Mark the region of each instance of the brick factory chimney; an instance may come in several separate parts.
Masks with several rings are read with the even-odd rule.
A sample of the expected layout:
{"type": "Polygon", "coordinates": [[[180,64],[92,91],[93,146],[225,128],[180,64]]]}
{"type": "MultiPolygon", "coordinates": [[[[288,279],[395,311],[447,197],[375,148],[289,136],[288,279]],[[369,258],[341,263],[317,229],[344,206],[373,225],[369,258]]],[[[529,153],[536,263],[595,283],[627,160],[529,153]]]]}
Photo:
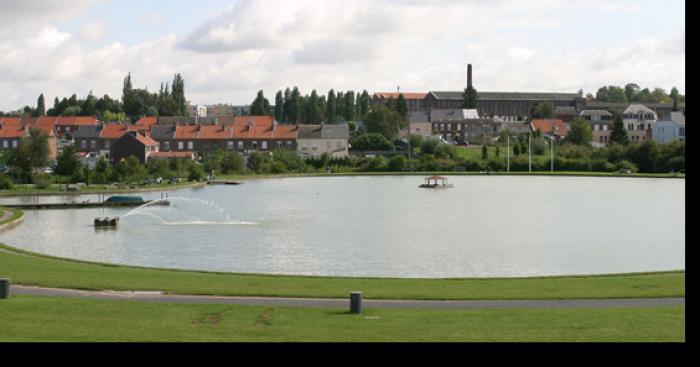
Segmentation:
{"type": "Polygon", "coordinates": [[[472,65],[470,64],[468,64],[468,71],[467,69],[468,77],[468,81],[467,85],[468,87],[472,87],[472,65]]]}

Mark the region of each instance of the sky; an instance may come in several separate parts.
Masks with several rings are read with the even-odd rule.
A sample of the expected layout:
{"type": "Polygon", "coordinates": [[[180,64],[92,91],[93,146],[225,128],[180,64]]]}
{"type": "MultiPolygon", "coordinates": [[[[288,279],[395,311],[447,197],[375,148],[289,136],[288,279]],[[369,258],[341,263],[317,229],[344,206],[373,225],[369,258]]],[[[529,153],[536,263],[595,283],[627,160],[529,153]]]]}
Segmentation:
{"type": "Polygon", "coordinates": [[[594,94],[600,86],[636,83],[643,88],[661,87],[668,91],[675,86],[685,95],[685,6],[683,1],[591,0],[233,0],[0,0],[0,111],[16,110],[26,105],[35,106],[39,93],[45,96],[47,108],[52,107],[54,97],[69,97],[74,93],[83,99],[91,90],[94,95],[120,98],[123,78],[131,72],[133,86],[158,91],[162,82],[171,82],[177,72],[185,79],[186,98],[194,104],[250,104],[259,89],[273,102],[276,91],[297,85],[302,93],[352,90],[421,92],[465,89],[467,64],[473,64],[475,89],[482,91],[584,92],[594,94]]]}

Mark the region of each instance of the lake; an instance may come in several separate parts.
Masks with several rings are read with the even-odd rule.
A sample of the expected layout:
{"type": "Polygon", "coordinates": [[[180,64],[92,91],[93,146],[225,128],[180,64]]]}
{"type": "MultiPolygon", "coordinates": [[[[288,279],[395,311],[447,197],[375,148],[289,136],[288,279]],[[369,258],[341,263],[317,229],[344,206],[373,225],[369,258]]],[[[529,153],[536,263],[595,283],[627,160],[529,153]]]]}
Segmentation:
{"type": "MultiPolygon", "coordinates": [[[[24,223],[0,235],[0,242],[31,251],[76,259],[141,266],[250,273],[425,278],[472,277],[510,277],[685,270],[685,179],[673,179],[523,176],[449,176],[453,189],[441,190],[419,189],[423,176],[356,176],[250,180],[239,186],[212,186],[168,192],[171,206],[63,210],[25,211],[24,223]],[[97,229],[92,226],[94,217],[121,216],[119,229],[97,229]]],[[[96,200],[96,195],[38,198],[42,201],[96,200]]],[[[30,201],[34,198],[0,198],[0,203],[30,201]]],[[[138,194],[147,199],[160,199],[160,192],[138,194]]]]}

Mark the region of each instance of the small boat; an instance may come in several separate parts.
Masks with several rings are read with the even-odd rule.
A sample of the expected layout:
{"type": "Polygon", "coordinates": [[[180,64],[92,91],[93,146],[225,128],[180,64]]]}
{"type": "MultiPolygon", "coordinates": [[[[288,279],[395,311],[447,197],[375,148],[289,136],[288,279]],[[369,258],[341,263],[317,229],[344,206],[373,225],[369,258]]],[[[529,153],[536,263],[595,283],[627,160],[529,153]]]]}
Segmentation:
{"type": "Polygon", "coordinates": [[[94,221],[94,226],[97,227],[117,227],[117,226],[119,222],[119,218],[118,217],[110,218],[104,217],[106,218],[95,218],[94,221]]]}
{"type": "Polygon", "coordinates": [[[427,177],[423,180],[425,180],[425,183],[419,186],[419,188],[440,189],[444,189],[451,188],[455,187],[451,184],[447,184],[447,179],[446,177],[438,176],[433,176],[431,177],[427,177]],[[439,184],[438,181],[443,181],[439,184]]]}
{"type": "Polygon", "coordinates": [[[138,196],[112,196],[105,200],[105,203],[121,204],[132,203],[145,203],[144,199],[142,197],[138,196]]]}

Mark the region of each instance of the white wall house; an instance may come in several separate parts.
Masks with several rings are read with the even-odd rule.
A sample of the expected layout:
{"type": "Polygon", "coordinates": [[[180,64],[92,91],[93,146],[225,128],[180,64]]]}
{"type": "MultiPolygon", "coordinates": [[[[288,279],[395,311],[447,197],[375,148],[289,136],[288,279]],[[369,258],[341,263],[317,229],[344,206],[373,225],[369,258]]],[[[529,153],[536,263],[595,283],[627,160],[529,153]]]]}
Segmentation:
{"type": "Polygon", "coordinates": [[[623,122],[628,134],[630,142],[636,143],[651,139],[652,135],[652,130],[658,118],[658,114],[646,106],[641,104],[631,104],[623,113],[623,122]]]}
{"type": "Polygon", "coordinates": [[[659,143],[667,143],[680,140],[685,140],[685,115],[681,112],[672,112],[668,116],[658,121],[654,125],[652,132],[653,140],[659,143]]]}

